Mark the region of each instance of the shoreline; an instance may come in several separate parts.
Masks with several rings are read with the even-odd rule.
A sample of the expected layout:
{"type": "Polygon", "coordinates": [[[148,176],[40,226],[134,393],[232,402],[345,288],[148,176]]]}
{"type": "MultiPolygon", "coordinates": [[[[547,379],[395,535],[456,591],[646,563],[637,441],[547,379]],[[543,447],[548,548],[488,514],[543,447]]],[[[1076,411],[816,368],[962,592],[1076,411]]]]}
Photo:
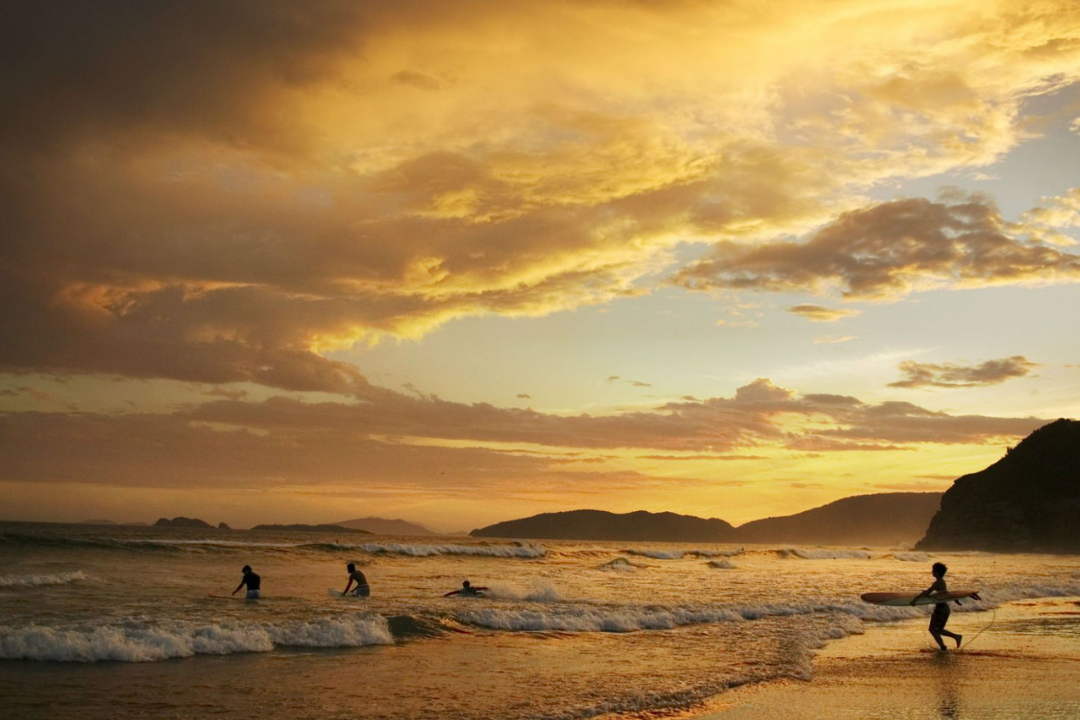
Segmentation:
{"type": "Polygon", "coordinates": [[[865,632],[827,643],[812,659],[813,675],[809,680],[787,679],[737,687],[712,698],[691,714],[698,720],[763,720],[782,717],[788,720],[901,717],[907,720],[982,718],[1007,719],[1080,717],[1080,605],[1077,598],[1060,597],[1018,601],[998,607],[994,613],[955,613],[949,627],[973,639],[970,646],[945,652],[935,649],[922,618],[884,623],[865,623],[865,632]]]}

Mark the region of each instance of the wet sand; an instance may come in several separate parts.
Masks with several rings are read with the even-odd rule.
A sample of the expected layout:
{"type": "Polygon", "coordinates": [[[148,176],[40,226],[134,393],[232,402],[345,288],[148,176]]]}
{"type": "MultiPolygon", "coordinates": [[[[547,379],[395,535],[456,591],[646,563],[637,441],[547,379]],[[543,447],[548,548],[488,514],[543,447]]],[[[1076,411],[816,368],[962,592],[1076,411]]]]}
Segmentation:
{"type": "MultiPolygon", "coordinates": [[[[706,709],[707,720],[898,718],[905,720],[1010,720],[1024,718],[1080,718],[1080,607],[1074,597],[1008,605],[997,610],[995,622],[962,651],[941,652],[935,649],[922,621],[867,626],[865,633],[830,644],[815,657],[813,679],[738,688],[719,697],[706,709]]],[[[949,628],[970,637],[991,623],[990,613],[954,613],[949,628]]]]}

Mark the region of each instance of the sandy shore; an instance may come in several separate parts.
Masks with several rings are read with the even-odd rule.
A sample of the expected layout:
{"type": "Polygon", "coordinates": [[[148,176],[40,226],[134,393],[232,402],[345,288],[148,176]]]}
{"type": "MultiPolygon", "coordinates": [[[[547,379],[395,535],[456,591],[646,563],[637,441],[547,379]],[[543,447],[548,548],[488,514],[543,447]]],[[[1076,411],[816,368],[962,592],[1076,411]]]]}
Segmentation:
{"type": "MultiPolygon", "coordinates": [[[[1074,597],[1006,605],[996,611],[996,621],[964,650],[942,653],[933,649],[923,620],[881,625],[867,624],[866,633],[830,644],[814,658],[814,679],[739,688],[718,697],[705,711],[707,720],[898,718],[905,720],[960,719],[1080,718],[1080,606],[1074,597]]],[[[949,628],[970,637],[991,623],[990,613],[954,613],[949,628]]]]}

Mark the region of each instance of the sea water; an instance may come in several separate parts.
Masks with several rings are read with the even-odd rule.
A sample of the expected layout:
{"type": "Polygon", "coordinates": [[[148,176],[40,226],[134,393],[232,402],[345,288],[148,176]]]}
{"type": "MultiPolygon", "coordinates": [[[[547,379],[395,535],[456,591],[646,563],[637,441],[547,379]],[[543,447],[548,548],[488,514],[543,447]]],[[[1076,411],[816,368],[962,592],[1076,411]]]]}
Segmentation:
{"type": "MultiPolygon", "coordinates": [[[[991,623],[990,609],[1027,598],[1080,596],[1080,563],[1076,557],[911,552],[910,548],[850,548],[774,545],[484,540],[454,537],[399,538],[362,535],[0,523],[0,713],[6,718],[158,718],[255,717],[265,720],[308,718],[587,718],[606,714],[649,715],[659,712],[689,712],[733,686],[812,677],[814,650],[881,623],[907,623],[904,641],[924,648],[927,609],[869,606],[858,599],[861,592],[919,590],[931,584],[930,563],[947,562],[950,589],[981,589],[983,600],[956,609],[949,627],[970,637],[991,623]],[[347,561],[358,564],[371,583],[371,598],[333,597],[326,589],[345,589],[347,561]],[[210,598],[234,591],[246,563],[262,576],[261,601],[210,598]],[[489,589],[483,598],[442,597],[466,580],[489,589]]],[[[1075,639],[1075,657],[1080,660],[1080,620],[1056,615],[1053,633],[1075,639]]],[[[1040,624],[1035,614],[1013,622],[1040,624]]]]}

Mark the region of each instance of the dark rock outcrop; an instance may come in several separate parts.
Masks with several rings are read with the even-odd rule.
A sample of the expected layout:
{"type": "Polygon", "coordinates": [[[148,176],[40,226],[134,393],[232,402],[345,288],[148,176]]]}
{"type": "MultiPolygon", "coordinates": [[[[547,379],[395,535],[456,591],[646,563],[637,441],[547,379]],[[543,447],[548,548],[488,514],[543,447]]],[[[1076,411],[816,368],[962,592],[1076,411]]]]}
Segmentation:
{"type": "Polygon", "coordinates": [[[211,525],[200,519],[181,517],[177,517],[172,519],[165,518],[161,518],[153,524],[156,527],[194,528],[212,528],[211,525]]]}
{"type": "Polygon", "coordinates": [[[594,510],[575,510],[565,512],[540,514],[527,518],[503,522],[472,531],[470,535],[474,537],[639,541],[726,542],[733,540],[734,528],[728,523],[719,519],[707,519],[667,512],[657,513],[642,511],[620,514],[594,510]]]}
{"type": "Polygon", "coordinates": [[[1080,553],[1080,422],[1062,419],[1038,429],[1005,455],[1002,459],[982,471],[961,477],[943,496],[940,510],[932,520],[925,536],[916,547],[925,550],[975,550],[1017,552],[1080,553]]]}
{"type": "Polygon", "coordinates": [[[230,530],[232,529],[228,524],[224,522],[220,522],[217,527],[218,529],[223,530],[230,530]]]}
{"type": "Polygon", "coordinates": [[[750,543],[807,543],[831,545],[866,545],[891,546],[915,542],[925,533],[928,525],[940,505],[942,493],[884,493],[849,497],[794,515],[756,520],[737,527],[735,535],[736,541],[750,543]]]}

